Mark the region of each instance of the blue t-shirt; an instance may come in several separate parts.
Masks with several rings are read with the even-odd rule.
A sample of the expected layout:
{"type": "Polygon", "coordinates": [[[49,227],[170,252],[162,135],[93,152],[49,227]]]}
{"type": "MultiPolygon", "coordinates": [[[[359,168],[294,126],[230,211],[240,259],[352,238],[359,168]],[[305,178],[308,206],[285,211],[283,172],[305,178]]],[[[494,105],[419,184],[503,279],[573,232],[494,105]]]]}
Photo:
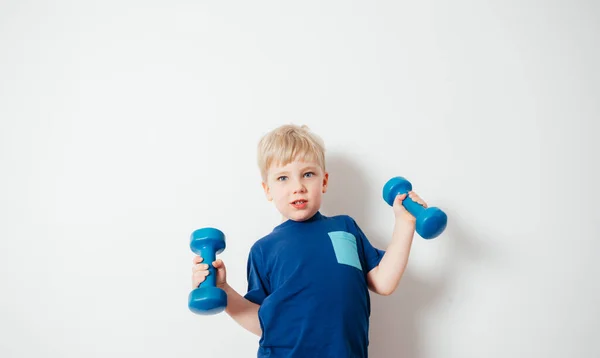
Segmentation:
{"type": "Polygon", "coordinates": [[[373,247],[353,219],[346,215],[327,217],[318,212],[312,218],[302,222],[286,221],[273,229],[271,233],[257,241],[251,248],[247,265],[248,291],[245,298],[261,306],[258,313],[262,332],[257,357],[363,358],[368,356],[370,304],[370,298],[367,283],[367,273],[379,264],[384,252],[373,247]]]}

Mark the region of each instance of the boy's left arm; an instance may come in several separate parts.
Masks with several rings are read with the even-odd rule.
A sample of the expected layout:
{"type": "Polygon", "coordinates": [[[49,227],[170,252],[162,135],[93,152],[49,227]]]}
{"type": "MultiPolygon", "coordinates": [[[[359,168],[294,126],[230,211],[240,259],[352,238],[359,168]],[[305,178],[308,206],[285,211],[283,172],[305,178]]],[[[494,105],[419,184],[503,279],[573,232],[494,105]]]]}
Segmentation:
{"type": "MultiPolygon", "coordinates": [[[[406,268],[414,235],[416,218],[406,210],[401,202],[406,198],[406,194],[396,196],[393,206],[395,217],[395,223],[391,242],[387,248],[384,255],[379,264],[367,274],[367,278],[369,289],[378,294],[387,296],[391,294],[395,291],[406,268]]],[[[411,191],[407,194],[412,200],[426,207],[428,206],[418,195],[411,191]]]]}

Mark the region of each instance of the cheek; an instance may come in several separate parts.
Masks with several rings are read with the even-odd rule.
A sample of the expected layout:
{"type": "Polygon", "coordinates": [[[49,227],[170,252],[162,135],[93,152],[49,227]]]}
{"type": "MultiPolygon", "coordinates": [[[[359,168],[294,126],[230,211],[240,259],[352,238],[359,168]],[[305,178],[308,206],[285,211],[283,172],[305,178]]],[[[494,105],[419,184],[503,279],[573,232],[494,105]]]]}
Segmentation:
{"type": "Polygon", "coordinates": [[[278,191],[274,193],[274,200],[279,203],[284,202],[285,200],[285,196],[280,192],[278,191]]]}
{"type": "Polygon", "coordinates": [[[317,186],[311,191],[312,195],[312,200],[315,201],[320,201],[323,194],[323,192],[322,194],[323,188],[319,186],[317,186]]]}

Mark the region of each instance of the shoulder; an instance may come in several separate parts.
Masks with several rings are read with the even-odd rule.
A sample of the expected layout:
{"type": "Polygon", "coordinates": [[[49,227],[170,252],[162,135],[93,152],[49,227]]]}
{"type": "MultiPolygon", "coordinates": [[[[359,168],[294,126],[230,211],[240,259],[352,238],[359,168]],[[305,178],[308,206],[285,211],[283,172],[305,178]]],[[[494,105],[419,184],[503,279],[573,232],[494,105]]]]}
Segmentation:
{"type": "Polygon", "coordinates": [[[277,232],[273,231],[268,234],[255,241],[250,248],[250,255],[258,255],[262,256],[264,252],[268,252],[270,250],[275,246],[281,241],[282,235],[277,232]]]}

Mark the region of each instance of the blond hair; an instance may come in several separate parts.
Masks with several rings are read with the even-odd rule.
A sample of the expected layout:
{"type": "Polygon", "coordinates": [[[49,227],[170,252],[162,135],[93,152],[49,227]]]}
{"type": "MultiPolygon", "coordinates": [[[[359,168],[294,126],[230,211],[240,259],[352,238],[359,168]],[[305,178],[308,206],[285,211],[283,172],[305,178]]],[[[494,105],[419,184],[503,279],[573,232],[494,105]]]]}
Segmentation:
{"type": "Polygon", "coordinates": [[[258,144],[258,166],[261,174],[262,180],[266,182],[268,170],[272,164],[280,165],[284,166],[295,160],[314,161],[325,171],[325,149],[324,144],[321,138],[315,134],[305,125],[300,126],[292,124],[287,124],[276,128],[264,135],[260,140],[258,144]]]}

